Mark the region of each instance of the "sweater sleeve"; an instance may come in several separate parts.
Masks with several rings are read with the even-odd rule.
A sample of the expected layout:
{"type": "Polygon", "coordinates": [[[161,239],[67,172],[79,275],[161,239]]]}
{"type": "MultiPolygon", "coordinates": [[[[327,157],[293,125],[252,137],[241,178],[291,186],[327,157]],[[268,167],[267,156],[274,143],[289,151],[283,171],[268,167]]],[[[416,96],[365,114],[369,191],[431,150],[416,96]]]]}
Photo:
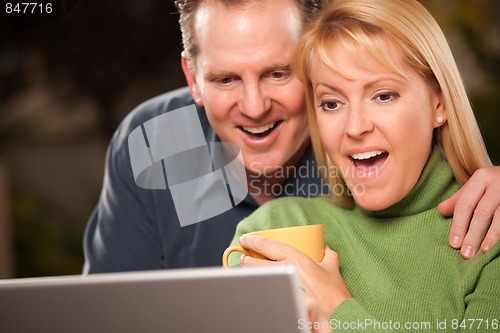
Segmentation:
{"type": "Polygon", "coordinates": [[[378,320],[371,314],[357,301],[353,297],[340,304],[330,317],[330,328],[335,332],[361,332],[372,333],[385,332],[383,333],[391,332],[395,332],[402,327],[400,322],[382,321],[378,320]]]}
{"type": "Polygon", "coordinates": [[[500,281],[499,277],[500,269],[500,243],[498,243],[485,254],[479,253],[477,260],[478,264],[465,276],[465,288],[469,288],[470,291],[464,299],[466,309],[463,320],[457,320],[450,323],[452,329],[460,329],[460,332],[497,332],[500,327],[500,281]]]}
{"type": "MultiPolygon", "coordinates": [[[[500,280],[498,276],[500,269],[500,242],[485,254],[481,253],[471,260],[463,260],[463,282],[459,292],[465,295],[464,300],[465,311],[463,318],[449,318],[444,322],[447,330],[459,332],[497,332],[500,327],[500,280]]],[[[400,329],[405,329],[405,325],[412,322],[396,322],[379,320],[357,301],[352,298],[343,302],[330,316],[330,326],[333,331],[356,331],[369,333],[398,331],[400,329]]],[[[431,329],[438,329],[434,320],[440,318],[435,318],[427,324],[431,324],[431,329]]],[[[453,290],[453,286],[449,287],[453,290]]]]}

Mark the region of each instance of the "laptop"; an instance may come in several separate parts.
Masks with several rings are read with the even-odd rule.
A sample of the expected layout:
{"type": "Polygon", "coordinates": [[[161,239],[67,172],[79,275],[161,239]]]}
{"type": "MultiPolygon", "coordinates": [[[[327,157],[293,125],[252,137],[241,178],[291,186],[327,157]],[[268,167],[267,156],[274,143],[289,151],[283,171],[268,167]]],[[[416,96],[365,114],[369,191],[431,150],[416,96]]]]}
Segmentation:
{"type": "Polygon", "coordinates": [[[198,268],[122,273],[112,273],[78,276],[43,277],[0,280],[0,326],[3,333],[27,332],[46,333],[148,333],[152,332],[199,333],[262,333],[266,332],[279,333],[303,332],[300,321],[307,320],[297,269],[293,266],[266,267],[225,269],[221,268],[198,268]]]}

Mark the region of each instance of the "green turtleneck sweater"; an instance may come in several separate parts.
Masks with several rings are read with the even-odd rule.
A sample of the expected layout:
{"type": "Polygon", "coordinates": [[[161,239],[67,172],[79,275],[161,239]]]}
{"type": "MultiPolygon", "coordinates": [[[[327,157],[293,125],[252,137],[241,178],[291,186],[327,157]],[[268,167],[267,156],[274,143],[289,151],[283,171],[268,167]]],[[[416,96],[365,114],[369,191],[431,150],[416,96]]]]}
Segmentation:
{"type": "MultiPolygon", "coordinates": [[[[452,219],[442,217],[437,210],[437,204],[450,196],[459,188],[448,165],[442,158],[439,149],[434,149],[417,183],[407,196],[389,208],[379,211],[367,211],[358,207],[348,210],[333,204],[329,198],[286,198],[274,200],[264,205],[238,225],[232,244],[237,244],[240,236],[245,233],[259,230],[307,224],[325,224],[325,243],[338,253],[340,260],[340,271],[353,298],[343,302],[331,315],[329,325],[336,332],[500,332],[500,242],[485,254],[480,253],[470,260],[463,259],[457,250],[452,249],[447,242],[452,219]]],[[[239,264],[238,256],[231,256],[229,265],[234,266],[239,264]]]]}

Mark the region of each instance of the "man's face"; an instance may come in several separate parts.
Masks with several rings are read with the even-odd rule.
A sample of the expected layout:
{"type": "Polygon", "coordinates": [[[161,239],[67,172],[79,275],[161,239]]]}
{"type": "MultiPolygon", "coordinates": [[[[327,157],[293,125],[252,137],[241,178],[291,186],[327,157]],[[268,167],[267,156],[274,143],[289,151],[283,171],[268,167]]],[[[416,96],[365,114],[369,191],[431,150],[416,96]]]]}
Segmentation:
{"type": "Polygon", "coordinates": [[[196,103],[205,108],[209,122],[222,141],[235,143],[241,148],[246,168],[253,174],[271,173],[297,160],[303,152],[309,138],[303,85],[291,74],[290,65],[292,54],[302,27],[302,17],[293,0],[269,0],[249,4],[242,7],[227,7],[219,3],[203,4],[197,11],[195,28],[199,51],[194,63],[193,72],[189,71],[183,58],[183,67],[196,103]]]}

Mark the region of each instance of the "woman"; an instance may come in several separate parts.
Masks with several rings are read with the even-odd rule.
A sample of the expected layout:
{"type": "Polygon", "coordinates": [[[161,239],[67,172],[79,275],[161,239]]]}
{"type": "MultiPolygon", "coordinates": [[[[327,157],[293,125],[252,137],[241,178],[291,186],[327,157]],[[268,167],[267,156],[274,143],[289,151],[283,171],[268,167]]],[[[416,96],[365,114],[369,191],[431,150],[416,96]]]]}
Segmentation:
{"type": "Polygon", "coordinates": [[[451,219],[442,218],[436,210],[437,203],[455,193],[477,168],[491,165],[456,65],[443,33],[431,15],[415,0],[338,0],[330,3],[306,30],[297,47],[294,69],[306,86],[311,135],[318,163],[330,185],[332,198],[301,199],[293,198],[274,200],[240,223],[233,242],[262,253],[269,261],[243,256],[241,260],[231,259],[233,265],[248,266],[293,263],[299,266],[304,288],[318,303],[320,318],[329,318],[329,328],[354,331],[422,330],[427,331],[459,330],[488,332],[498,329],[500,314],[500,244],[468,261],[462,259],[458,251],[447,247],[446,238],[451,219]],[[322,262],[316,263],[294,249],[278,242],[244,233],[262,229],[317,223],[325,224],[325,240],[328,245],[322,262]]]}

